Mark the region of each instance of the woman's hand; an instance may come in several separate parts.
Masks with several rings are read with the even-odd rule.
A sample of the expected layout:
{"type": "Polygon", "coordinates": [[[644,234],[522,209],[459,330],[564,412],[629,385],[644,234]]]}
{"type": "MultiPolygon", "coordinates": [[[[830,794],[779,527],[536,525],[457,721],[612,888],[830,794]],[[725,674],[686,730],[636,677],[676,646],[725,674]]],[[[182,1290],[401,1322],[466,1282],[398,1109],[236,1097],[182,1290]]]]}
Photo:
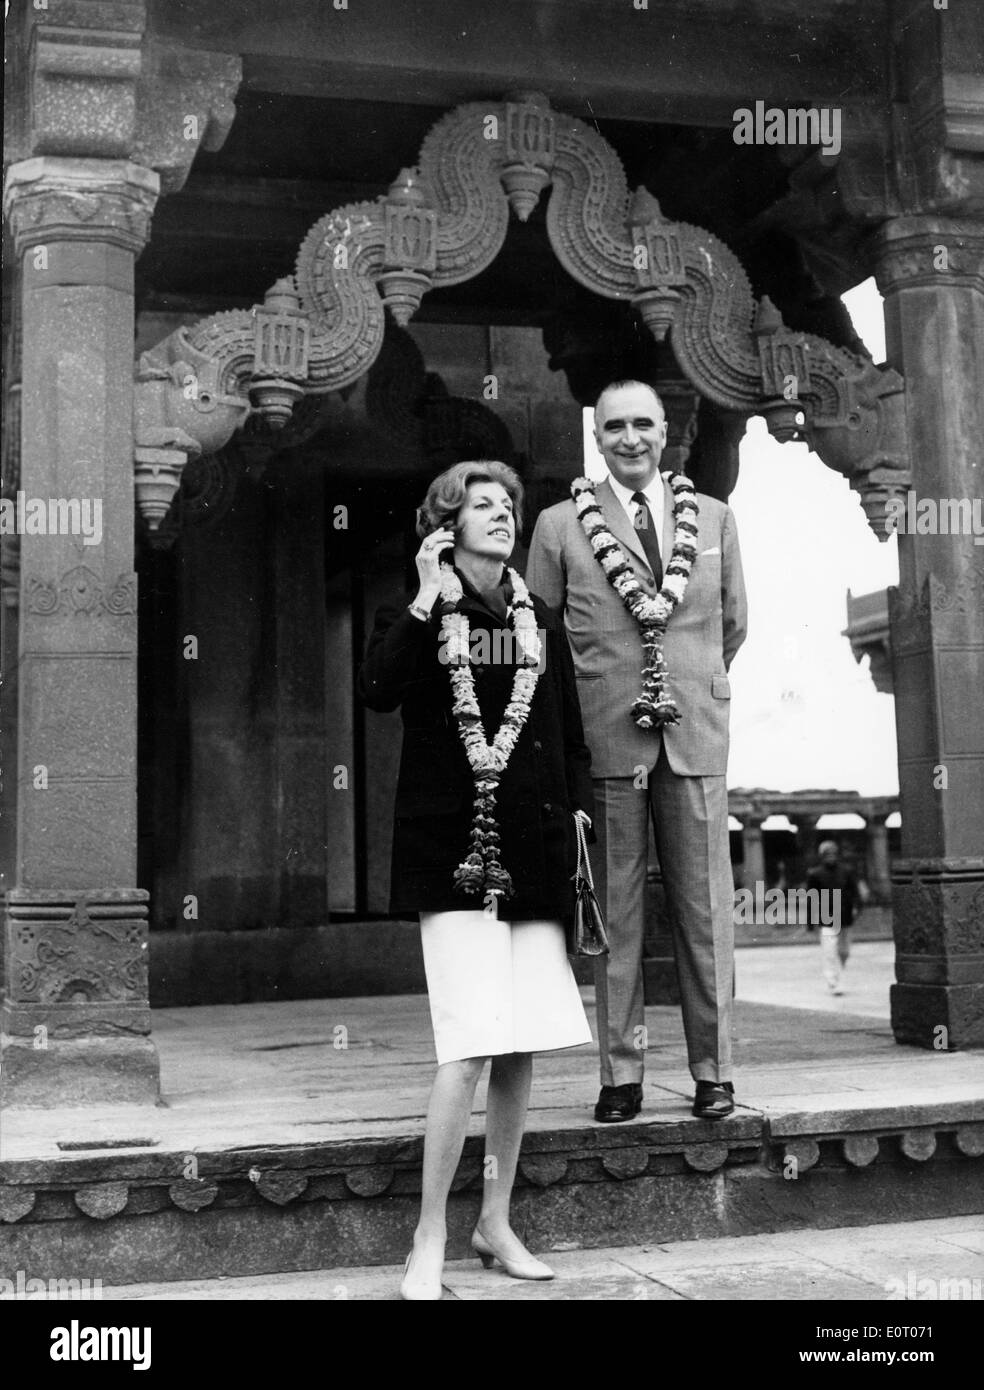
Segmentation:
{"type": "Polygon", "coordinates": [[[424,539],[415,558],[420,588],[414,603],[430,611],[440,592],[440,570],[439,563],[441,552],[449,547],[453,547],[455,538],[453,530],[445,527],[431,533],[424,539]]]}

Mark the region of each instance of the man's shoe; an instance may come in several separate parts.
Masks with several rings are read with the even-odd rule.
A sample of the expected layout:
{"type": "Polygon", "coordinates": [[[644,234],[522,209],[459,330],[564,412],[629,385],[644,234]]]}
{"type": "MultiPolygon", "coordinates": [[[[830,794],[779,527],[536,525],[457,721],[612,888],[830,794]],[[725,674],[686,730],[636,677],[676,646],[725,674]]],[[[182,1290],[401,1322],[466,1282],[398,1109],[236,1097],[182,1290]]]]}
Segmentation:
{"type": "Polygon", "coordinates": [[[628,1120],[639,1114],[642,1102],[642,1083],[629,1083],[617,1086],[602,1086],[594,1112],[595,1121],[606,1123],[610,1123],[628,1120]]]}
{"type": "Polygon", "coordinates": [[[733,1096],[734,1090],[732,1082],[718,1083],[699,1080],[696,1084],[696,1093],[692,1113],[698,1118],[712,1120],[720,1120],[731,1114],[735,1108],[733,1096]]]}

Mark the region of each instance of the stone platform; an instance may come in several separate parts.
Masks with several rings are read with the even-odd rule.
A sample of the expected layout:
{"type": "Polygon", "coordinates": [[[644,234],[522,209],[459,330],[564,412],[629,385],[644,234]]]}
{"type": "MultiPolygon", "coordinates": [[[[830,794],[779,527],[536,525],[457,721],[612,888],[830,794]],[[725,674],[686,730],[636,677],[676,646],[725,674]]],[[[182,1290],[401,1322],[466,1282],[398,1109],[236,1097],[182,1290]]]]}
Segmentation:
{"type": "MultiPolygon", "coordinates": [[[[155,1011],[166,1104],[155,1109],[7,1111],[0,1134],[0,1275],[100,1278],[105,1285],[395,1263],[407,1249],[419,1197],[423,1116],[434,1064],[426,1000],[415,995],[155,1011]]],[[[739,1110],[720,1125],[694,1120],[677,1009],[649,1009],[650,1042],[644,1112],[628,1125],[598,1126],[589,1116],[597,1089],[595,1052],[591,1045],[539,1058],[514,1207],[514,1223],[534,1250],[563,1250],[984,1213],[984,1068],[980,1052],[946,1054],[895,1045],[886,1016],[891,947],[876,941],[855,946],[848,994],[838,999],[822,994],[815,946],[740,952],[736,1039],[739,1110]]],[[[480,1197],[482,1090],[450,1207],[450,1257],[462,1256],[480,1197]]]]}

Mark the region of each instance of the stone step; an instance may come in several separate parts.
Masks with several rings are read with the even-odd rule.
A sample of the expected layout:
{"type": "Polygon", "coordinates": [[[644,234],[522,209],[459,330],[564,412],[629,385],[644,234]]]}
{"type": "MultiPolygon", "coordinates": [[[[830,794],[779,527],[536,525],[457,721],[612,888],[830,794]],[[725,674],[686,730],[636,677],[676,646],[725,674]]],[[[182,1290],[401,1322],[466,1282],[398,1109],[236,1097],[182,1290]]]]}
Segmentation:
{"type": "MultiPolygon", "coordinates": [[[[890,1105],[762,1112],[742,1108],[724,1122],[638,1120],[613,1127],[572,1121],[550,1124],[550,1112],[540,1111],[525,1138],[514,1200],[514,1226],[532,1249],[542,1252],[873,1224],[920,1218],[965,1216],[984,1211],[984,1107],[978,1099],[923,1100],[890,1105]]],[[[129,1149],[0,1162],[0,1276],[99,1278],[106,1285],[396,1264],[409,1247],[419,1201],[422,1140],[418,1126],[401,1133],[260,1147],[215,1147],[190,1154],[129,1149]]],[[[449,1205],[449,1259],[464,1258],[481,1196],[483,1142],[476,1134],[467,1142],[449,1205]]]]}

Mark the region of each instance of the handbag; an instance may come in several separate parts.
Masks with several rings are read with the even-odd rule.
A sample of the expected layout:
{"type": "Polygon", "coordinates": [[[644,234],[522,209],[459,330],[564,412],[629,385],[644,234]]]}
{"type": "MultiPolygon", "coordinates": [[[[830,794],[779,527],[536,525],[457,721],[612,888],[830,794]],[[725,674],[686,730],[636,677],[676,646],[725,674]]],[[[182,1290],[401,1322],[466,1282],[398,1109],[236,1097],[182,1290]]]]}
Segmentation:
{"type": "Polygon", "coordinates": [[[603,916],[595,894],[586,838],[585,821],[582,815],[574,814],[577,839],[577,866],[573,879],[575,887],[575,897],[572,921],[568,929],[568,955],[580,957],[593,957],[608,954],[610,950],[603,916]]]}

